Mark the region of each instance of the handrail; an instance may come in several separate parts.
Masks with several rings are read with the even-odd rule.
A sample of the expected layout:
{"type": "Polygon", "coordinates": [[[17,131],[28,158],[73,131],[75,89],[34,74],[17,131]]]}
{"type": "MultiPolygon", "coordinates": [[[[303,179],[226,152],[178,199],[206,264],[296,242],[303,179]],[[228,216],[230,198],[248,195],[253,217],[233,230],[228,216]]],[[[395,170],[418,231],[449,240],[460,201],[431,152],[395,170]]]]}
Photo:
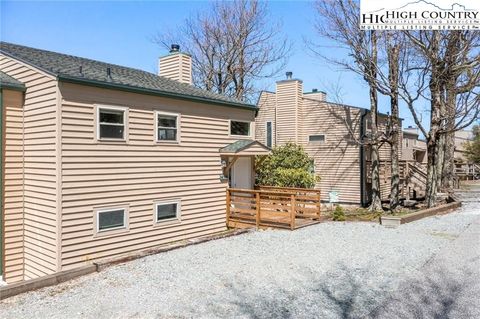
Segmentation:
{"type": "Polygon", "coordinates": [[[241,220],[247,219],[255,223],[257,229],[261,226],[272,221],[272,217],[277,222],[284,225],[287,224],[292,231],[296,226],[296,218],[310,218],[316,220],[320,220],[321,216],[321,195],[320,190],[304,189],[300,192],[286,192],[285,190],[273,191],[227,188],[226,191],[226,217],[227,227],[231,222],[242,222],[241,220]],[[304,193],[311,193],[310,195],[304,193]]]}
{"type": "Polygon", "coordinates": [[[260,190],[265,189],[273,189],[288,190],[304,192],[315,193],[320,193],[320,190],[314,189],[305,188],[291,187],[281,187],[273,186],[261,185],[263,186],[259,186],[259,188],[260,190]]]}

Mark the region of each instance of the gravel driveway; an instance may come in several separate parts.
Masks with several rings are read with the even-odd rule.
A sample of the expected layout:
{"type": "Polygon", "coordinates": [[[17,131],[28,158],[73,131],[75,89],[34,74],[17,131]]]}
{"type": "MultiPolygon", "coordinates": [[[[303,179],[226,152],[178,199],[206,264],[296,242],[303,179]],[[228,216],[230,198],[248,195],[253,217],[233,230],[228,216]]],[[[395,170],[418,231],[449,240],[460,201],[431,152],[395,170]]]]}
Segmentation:
{"type": "Polygon", "coordinates": [[[121,265],[56,286],[10,298],[0,303],[0,318],[226,318],[415,318],[480,318],[480,307],[478,299],[480,295],[480,209],[479,194],[463,196],[472,199],[457,212],[442,216],[427,218],[392,230],[373,223],[338,223],[328,222],[294,231],[261,231],[210,242],[148,257],[121,265]]]}

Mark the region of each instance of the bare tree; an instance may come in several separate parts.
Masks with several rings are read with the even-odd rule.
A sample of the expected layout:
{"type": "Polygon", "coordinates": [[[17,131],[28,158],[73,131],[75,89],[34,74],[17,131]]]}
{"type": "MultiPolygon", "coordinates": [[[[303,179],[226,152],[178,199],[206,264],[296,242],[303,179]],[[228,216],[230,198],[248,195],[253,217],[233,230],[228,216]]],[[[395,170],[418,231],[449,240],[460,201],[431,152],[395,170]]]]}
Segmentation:
{"type": "Polygon", "coordinates": [[[377,85],[378,57],[378,36],[376,31],[362,31],[359,27],[358,2],[351,0],[337,0],[335,1],[317,1],[315,7],[318,13],[315,28],[319,34],[328,39],[335,41],[340,47],[348,52],[349,58],[345,59],[328,57],[323,54],[320,46],[315,43],[308,43],[312,51],[319,56],[333,64],[358,74],[363,77],[369,87],[371,126],[371,133],[368,139],[360,142],[370,145],[371,153],[371,169],[372,191],[371,202],[369,210],[376,211],[382,210],[380,191],[380,183],[379,168],[380,164],[379,153],[379,146],[381,139],[381,135],[378,130],[378,89],[377,85]]]}
{"type": "Polygon", "coordinates": [[[255,0],[235,0],[230,2],[226,1],[217,1],[212,3],[209,10],[188,18],[182,26],[173,32],[159,33],[153,41],[166,48],[172,43],[180,43],[188,53],[192,55],[194,84],[201,88],[252,102],[258,92],[257,85],[258,80],[275,76],[285,67],[288,58],[291,46],[288,40],[280,34],[281,23],[277,22],[272,24],[268,14],[267,2],[262,2],[255,0]]]}
{"type": "Polygon", "coordinates": [[[428,151],[426,198],[428,207],[435,206],[437,192],[445,183],[449,184],[453,175],[453,147],[452,134],[456,131],[469,126],[478,118],[480,105],[478,92],[480,75],[479,71],[480,59],[478,52],[478,33],[469,31],[455,31],[451,32],[433,31],[417,31],[405,33],[416,51],[417,57],[416,62],[407,70],[408,74],[416,74],[417,78],[414,85],[408,84],[409,76],[405,77],[407,82],[401,81],[401,87],[400,94],[407,104],[417,125],[425,136],[427,140],[427,153],[428,151]],[[422,98],[430,100],[430,126],[428,132],[419,120],[415,104],[422,98]]]}

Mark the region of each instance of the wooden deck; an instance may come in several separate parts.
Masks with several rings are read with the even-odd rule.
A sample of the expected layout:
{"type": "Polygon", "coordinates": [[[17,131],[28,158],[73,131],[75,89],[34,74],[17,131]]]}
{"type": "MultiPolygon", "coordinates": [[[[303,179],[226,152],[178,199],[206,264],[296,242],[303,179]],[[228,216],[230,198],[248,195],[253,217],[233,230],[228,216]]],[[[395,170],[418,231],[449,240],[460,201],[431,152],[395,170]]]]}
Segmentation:
{"type": "Polygon", "coordinates": [[[264,186],[256,190],[227,188],[226,200],[227,210],[227,226],[235,228],[255,227],[257,228],[282,228],[292,230],[318,223],[321,221],[321,214],[320,191],[312,189],[268,187],[264,186]]]}

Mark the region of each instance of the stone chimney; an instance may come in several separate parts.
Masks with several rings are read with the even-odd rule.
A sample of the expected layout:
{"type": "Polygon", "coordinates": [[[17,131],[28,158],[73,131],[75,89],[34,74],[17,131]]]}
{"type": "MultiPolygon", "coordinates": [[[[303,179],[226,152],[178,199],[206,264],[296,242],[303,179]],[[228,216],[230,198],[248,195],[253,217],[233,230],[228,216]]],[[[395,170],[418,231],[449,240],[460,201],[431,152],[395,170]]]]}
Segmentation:
{"type": "Polygon", "coordinates": [[[171,49],[168,55],[159,58],[159,75],[179,82],[188,84],[192,85],[192,61],[191,56],[187,54],[180,51],[180,46],[177,44],[172,44],[171,49]]]}
{"type": "Polygon", "coordinates": [[[276,107],[275,111],[276,125],[276,142],[278,145],[282,145],[289,141],[297,143],[299,142],[299,121],[298,119],[302,105],[303,86],[303,82],[298,79],[292,78],[292,72],[287,72],[285,80],[278,81],[276,84],[276,107]]]}

